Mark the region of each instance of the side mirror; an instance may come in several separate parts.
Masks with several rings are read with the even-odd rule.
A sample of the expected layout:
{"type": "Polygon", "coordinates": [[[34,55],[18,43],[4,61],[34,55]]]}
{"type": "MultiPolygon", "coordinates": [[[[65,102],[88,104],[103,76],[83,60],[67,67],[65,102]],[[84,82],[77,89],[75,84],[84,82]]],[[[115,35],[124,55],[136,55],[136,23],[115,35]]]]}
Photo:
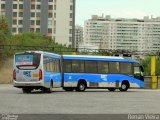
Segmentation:
{"type": "Polygon", "coordinates": [[[141,65],[140,68],[143,73],[144,71],[144,69],[141,65]]]}

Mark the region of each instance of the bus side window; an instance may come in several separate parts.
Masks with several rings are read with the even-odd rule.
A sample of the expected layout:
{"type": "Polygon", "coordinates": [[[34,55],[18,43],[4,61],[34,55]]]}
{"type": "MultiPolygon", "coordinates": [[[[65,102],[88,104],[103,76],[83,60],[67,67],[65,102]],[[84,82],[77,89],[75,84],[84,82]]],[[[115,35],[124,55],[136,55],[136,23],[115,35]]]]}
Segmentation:
{"type": "Polygon", "coordinates": [[[85,72],[88,73],[97,73],[97,62],[95,61],[85,61],[85,72]]]}
{"type": "Polygon", "coordinates": [[[78,61],[73,60],[72,63],[72,72],[75,73],[79,72],[79,66],[78,61]]]}
{"type": "Polygon", "coordinates": [[[71,73],[71,60],[64,60],[63,64],[63,68],[64,70],[63,71],[67,73],[71,73]]]}
{"type": "Polygon", "coordinates": [[[77,60],[73,60],[72,63],[72,72],[75,73],[83,73],[84,71],[84,61],[77,60]]]}
{"type": "Polygon", "coordinates": [[[130,75],[133,73],[132,70],[133,72],[132,67],[132,63],[122,62],[120,64],[120,73],[125,74],[129,74],[130,75]]]}
{"type": "Polygon", "coordinates": [[[119,62],[109,62],[109,73],[119,73],[119,62]]]}
{"type": "Polygon", "coordinates": [[[102,73],[100,74],[104,73],[108,73],[108,62],[100,61],[98,63],[98,73],[102,73]]]}

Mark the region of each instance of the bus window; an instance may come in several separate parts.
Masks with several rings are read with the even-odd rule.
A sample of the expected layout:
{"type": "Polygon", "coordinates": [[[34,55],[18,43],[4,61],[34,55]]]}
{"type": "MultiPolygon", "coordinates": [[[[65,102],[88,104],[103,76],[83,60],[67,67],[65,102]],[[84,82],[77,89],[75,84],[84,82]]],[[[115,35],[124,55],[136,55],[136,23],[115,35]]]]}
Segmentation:
{"type": "Polygon", "coordinates": [[[72,72],[75,73],[83,73],[84,71],[84,61],[80,61],[74,60],[72,62],[72,72]]]}
{"type": "Polygon", "coordinates": [[[54,60],[54,72],[60,72],[60,60],[54,60]]]}
{"type": "Polygon", "coordinates": [[[108,73],[108,62],[99,61],[98,64],[98,73],[108,73]]]}
{"type": "Polygon", "coordinates": [[[64,60],[63,64],[64,72],[69,73],[71,73],[71,61],[69,60],[64,60]]]}
{"type": "Polygon", "coordinates": [[[127,63],[123,62],[121,62],[120,65],[120,73],[125,74],[132,74],[132,64],[130,63],[125,62],[127,63]]]}
{"type": "Polygon", "coordinates": [[[119,62],[109,62],[109,73],[119,73],[119,62]]]}
{"type": "Polygon", "coordinates": [[[42,55],[38,54],[33,53],[35,54],[33,54],[26,53],[22,54],[17,54],[15,57],[15,63],[17,68],[20,69],[37,69],[40,63],[40,56],[42,55]]]}
{"type": "Polygon", "coordinates": [[[88,73],[97,73],[97,62],[95,61],[85,61],[85,72],[88,73]]]}

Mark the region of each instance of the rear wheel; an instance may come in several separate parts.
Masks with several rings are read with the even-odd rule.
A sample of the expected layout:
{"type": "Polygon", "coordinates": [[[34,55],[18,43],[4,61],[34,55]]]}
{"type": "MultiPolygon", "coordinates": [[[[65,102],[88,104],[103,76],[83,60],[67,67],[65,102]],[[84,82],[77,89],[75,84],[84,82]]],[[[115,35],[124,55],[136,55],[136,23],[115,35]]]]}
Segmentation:
{"type": "Polygon", "coordinates": [[[63,89],[66,91],[73,91],[75,89],[72,87],[64,87],[63,89]]]}
{"type": "Polygon", "coordinates": [[[32,89],[30,88],[22,88],[23,93],[31,93],[32,89]]]}
{"type": "Polygon", "coordinates": [[[83,90],[84,92],[87,86],[85,82],[83,81],[82,81],[78,82],[78,84],[76,90],[77,91],[82,92],[83,90]]]}
{"type": "Polygon", "coordinates": [[[123,92],[124,92],[128,90],[129,86],[130,85],[126,82],[125,82],[121,84],[121,88],[118,89],[123,92]]]}
{"type": "Polygon", "coordinates": [[[113,92],[117,89],[114,88],[108,88],[108,90],[113,92]]]}

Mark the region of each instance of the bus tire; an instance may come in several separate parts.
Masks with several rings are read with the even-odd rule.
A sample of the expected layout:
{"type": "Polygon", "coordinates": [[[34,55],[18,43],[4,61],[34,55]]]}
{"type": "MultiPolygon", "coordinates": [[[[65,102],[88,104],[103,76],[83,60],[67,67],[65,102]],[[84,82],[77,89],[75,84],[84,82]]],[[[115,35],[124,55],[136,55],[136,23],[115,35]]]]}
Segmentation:
{"type": "Polygon", "coordinates": [[[82,92],[85,91],[85,90],[87,86],[85,81],[79,81],[77,86],[76,91],[82,92]]]}
{"type": "Polygon", "coordinates": [[[66,91],[73,91],[75,89],[72,87],[64,87],[63,89],[66,91]]]}
{"type": "Polygon", "coordinates": [[[108,88],[109,91],[113,92],[117,89],[114,88],[108,88]]]}
{"type": "Polygon", "coordinates": [[[122,82],[121,86],[122,87],[118,89],[122,92],[123,92],[127,91],[129,87],[129,85],[128,81],[124,81],[126,82],[122,82]]]}
{"type": "Polygon", "coordinates": [[[31,93],[32,89],[30,88],[22,88],[23,93],[31,93]]]}

